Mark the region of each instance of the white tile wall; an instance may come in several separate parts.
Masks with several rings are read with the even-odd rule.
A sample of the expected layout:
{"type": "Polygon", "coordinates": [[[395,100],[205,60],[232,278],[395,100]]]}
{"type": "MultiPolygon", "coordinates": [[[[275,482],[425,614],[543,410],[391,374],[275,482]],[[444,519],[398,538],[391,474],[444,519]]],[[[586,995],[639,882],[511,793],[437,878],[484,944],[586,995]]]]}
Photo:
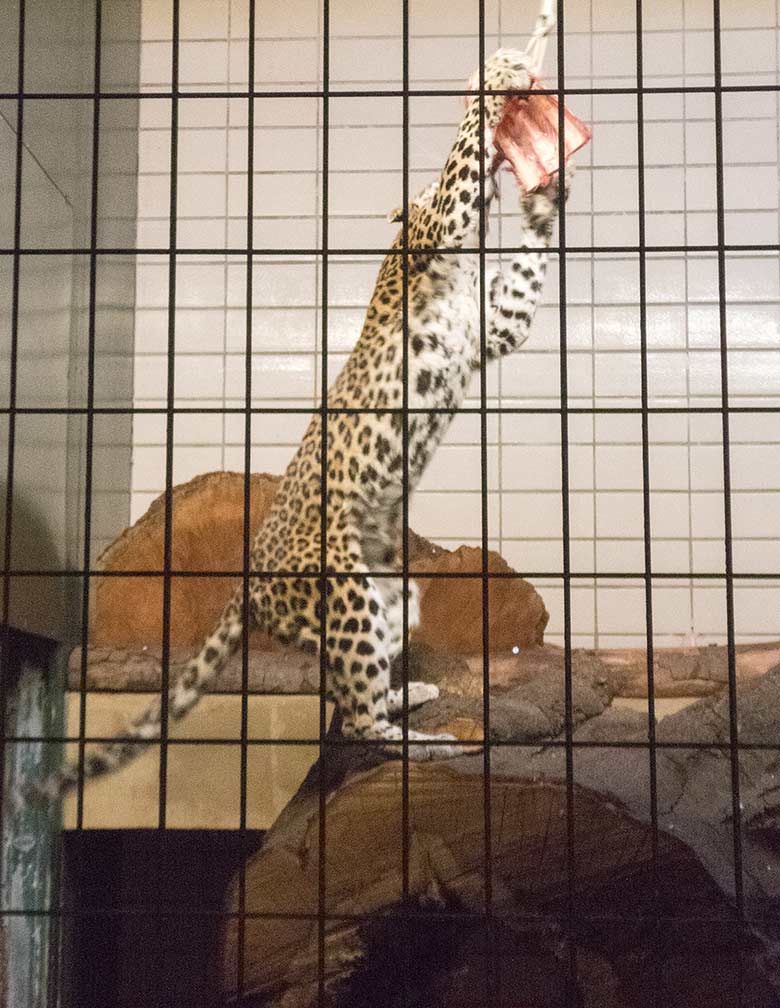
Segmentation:
{"type": "MultiPolygon", "coordinates": [[[[253,424],[252,468],[280,473],[291,455],[317,399],[320,380],[320,280],[316,258],[299,253],[321,243],[321,107],[317,99],[268,97],[255,101],[255,245],[290,252],[256,259],[252,300],[254,404],[298,407],[301,415],[260,415],[253,424]]],[[[646,635],[644,582],[610,578],[610,574],[641,573],[644,563],[641,425],[638,415],[594,416],[574,413],[569,419],[571,570],[579,576],[572,583],[572,631],[575,644],[643,644],[646,635]]],[[[705,578],[658,579],[652,591],[656,643],[725,640],[723,457],[721,422],[717,414],[653,414],[649,424],[653,570],[661,574],[711,574],[705,578]]],[[[637,407],[641,401],[639,257],[634,253],[568,253],[566,267],[568,402],[573,408],[637,407]]],[[[646,257],[647,388],[650,405],[673,409],[721,405],[718,263],[715,254],[662,251],[646,257]]],[[[491,541],[519,571],[561,573],[561,428],[558,414],[509,414],[489,419],[487,503],[491,541]]],[[[644,97],[645,241],[654,246],[713,244],[717,236],[713,94],[650,93],[644,97]]],[[[246,275],[241,256],[212,254],[179,257],[176,308],[175,404],[191,407],[243,406],[246,275]]],[[[402,109],[399,98],[337,97],[330,102],[329,240],[332,248],[386,247],[394,233],[384,214],[401,200],[402,109]]],[[[179,105],[178,241],[181,247],[216,250],[243,247],[246,233],[246,101],[242,98],[184,98],[179,105]]],[[[579,174],[567,210],[567,243],[582,246],[635,245],[639,242],[636,97],[630,94],[573,95],[568,104],[594,126],[593,142],[578,156],[579,174]]],[[[735,245],[778,242],[778,94],[734,92],[723,95],[725,241],[735,245]]],[[[777,254],[735,250],[726,255],[729,388],[732,405],[780,407],[780,271],[777,254]]],[[[731,428],[733,555],[736,572],[763,575],[780,571],[780,415],[733,414],[731,428]]],[[[479,425],[475,417],[459,417],[413,500],[412,523],[419,532],[447,545],[479,542],[481,521],[479,425]]],[[[330,87],[360,92],[401,85],[401,5],[395,0],[330,0],[330,87]]],[[[571,0],[565,11],[565,80],[569,87],[634,87],[637,68],[634,0],[571,0]]],[[[181,0],[181,90],[241,91],[247,84],[247,1],[181,0]]],[[[670,88],[713,84],[712,8],[709,0],[646,0],[642,44],[645,84],[670,88]]],[[[256,84],[260,91],[306,91],[321,87],[322,15],[319,0],[257,5],[256,84]]],[[[459,88],[477,63],[478,27],[476,0],[450,0],[444,20],[440,0],[418,0],[410,7],[412,86],[459,88]]],[[[554,263],[532,337],[524,352],[490,369],[489,405],[543,409],[560,407],[559,271],[554,263]]],[[[778,15],[775,0],[721,0],[723,80],[728,85],[778,84],[778,15]]],[[[137,406],[164,407],[167,377],[167,261],[150,253],[139,258],[135,390],[137,406]]],[[[168,243],[170,104],[150,98],[141,107],[139,247],[163,247],[168,243]]],[[[243,464],[243,417],[201,414],[176,418],[174,480],[243,464]]],[[[335,376],[358,334],[379,260],[368,254],[330,259],[328,373],[335,376]]],[[[433,96],[410,100],[410,182],[417,189],[440,170],[460,114],[459,99],[433,96]]],[[[133,518],[138,517],[164,485],[164,419],[137,416],[134,433],[133,518]]],[[[759,577],[737,582],[735,597],[738,640],[780,636],[780,585],[759,577]]],[[[144,0],[142,87],[151,92],[171,85],[170,0],[144,0]]],[[[488,0],[485,15],[486,47],[524,44],[535,6],[488,0]]],[[[507,182],[491,238],[500,247],[517,239],[514,187],[507,182]]],[[[536,578],[551,614],[550,640],[563,637],[563,592],[560,578],[536,578]]],[[[548,49],[547,80],[555,85],[556,42],[548,49]]],[[[480,402],[476,381],[468,405],[480,402]]]]}

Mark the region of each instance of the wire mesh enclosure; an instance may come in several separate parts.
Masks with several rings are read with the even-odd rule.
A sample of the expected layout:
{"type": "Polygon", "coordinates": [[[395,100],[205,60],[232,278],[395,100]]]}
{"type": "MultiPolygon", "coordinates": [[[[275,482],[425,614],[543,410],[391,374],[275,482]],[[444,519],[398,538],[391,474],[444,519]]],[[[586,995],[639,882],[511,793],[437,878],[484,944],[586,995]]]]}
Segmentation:
{"type": "Polygon", "coordinates": [[[513,174],[492,164],[483,127],[497,95],[485,71],[496,49],[524,50],[538,13],[537,4],[487,0],[289,0],[284,4],[242,0],[5,0],[0,8],[0,402],[4,487],[0,709],[3,793],[0,1002],[12,1008],[123,1006],[459,1006],[763,1008],[780,1003],[780,274],[780,11],[775,0],[558,0],[538,88],[557,99],[559,136],[567,108],[593,130],[555,219],[546,275],[526,345],[507,356],[489,352],[493,285],[529,253],[526,207],[513,174]],[[329,696],[339,643],[327,626],[340,588],[395,585],[400,639],[392,670],[399,738],[350,737],[329,696]],[[334,563],[332,513],[351,460],[333,447],[334,431],[354,420],[356,469],[377,462],[357,431],[384,418],[397,427],[397,556],[377,568],[334,563]],[[475,368],[456,405],[425,405],[417,369],[418,271],[473,262],[475,368]],[[187,719],[175,685],[233,594],[243,614],[272,575],[318,600],[310,651],[241,621],[236,649],[187,719]],[[440,177],[469,108],[479,110],[476,231],[462,243],[415,245],[416,195],[440,177]],[[368,318],[384,325],[381,277],[399,267],[399,400],[350,406],[333,390],[368,318]],[[290,460],[314,429],[316,534],[303,543],[293,518],[265,527],[290,460]],[[259,527],[302,563],[258,569],[252,544],[259,527]],[[421,424],[453,420],[417,483],[421,424]],[[72,787],[32,801],[28,786],[73,761],[72,787]],[[458,753],[434,740],[423,761],[414,732],[454,734],[458,753]],[[94,752],[125,738],[116,774],[94,752]],[[155,701],[160,714],[123,727],[155,701]]]}

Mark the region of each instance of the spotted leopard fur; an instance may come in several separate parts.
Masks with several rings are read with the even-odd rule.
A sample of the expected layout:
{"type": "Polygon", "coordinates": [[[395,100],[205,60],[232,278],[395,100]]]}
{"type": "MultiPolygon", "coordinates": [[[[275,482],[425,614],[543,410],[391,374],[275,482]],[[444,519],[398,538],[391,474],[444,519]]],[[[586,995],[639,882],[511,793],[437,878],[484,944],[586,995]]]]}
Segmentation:
{"type": "MultiPolygon", "coordinates": [[[[402,648],[402,584],[398,569],[403,487],[403,289],[403,227],[382,265],[360,338],[327,397],[326,599],[320,599],[322,456],[321,416],[316,414],[286,472],[271,508],[253,543],[250,568],[267,573],[249,577],[250,619],[281,641],[318,653],[323,619],[329,693],[340,711],[344,735],[395,743],[402,738],[401,727],[390,720],[402,707],[402,691],[390,689],[390,664],[402,648]]],[[[411,249],[408,271],[408,406],[415,411],[408,415],[408,489],[413,490],[463,399],[474,369],[481,367],[479,303],[479,237],[482,189],[486,213],[495,194],[493,130],[502,115],[505,95],[484,96],[484,141],[480,144],[480,101],[472,97],[440,178],[409,203],[408,240],[411,249]]],[[[548,246],[557,209],[557,184],[520,200],[526,250],[490,280],[485,331],[488,360],[517,350],[526,340],[542,286],[548,246]]],[[[244,617],[242,585],[229,601],[217,625],[169,693],[169,718],[180,719],[195,705],[222,665],[240,644],[244,617]]],[[[160,735],[161,707],[158,699],[132,724],[127,737],[85,754],[84,777],[103,775],[125,764],[160,735]]],[[[521,53],[500,49],[485,65],[485,87],[495,92],[528,88],[529,81],[521,53]]],[[[409,731],[411,758],[449,757],[461,751],[450,735],[431,736],[409,731]]],[[[80,767],[70,763],[43,788],[50,797],[62,793],[77,783],[80,767]]],[[[408,694],[411,707],[438,696],[437,686],[412,681],[408,694]]],[[[417,587],[409,582],[408,627],[413,628],[419,620],[417,587]]]]}

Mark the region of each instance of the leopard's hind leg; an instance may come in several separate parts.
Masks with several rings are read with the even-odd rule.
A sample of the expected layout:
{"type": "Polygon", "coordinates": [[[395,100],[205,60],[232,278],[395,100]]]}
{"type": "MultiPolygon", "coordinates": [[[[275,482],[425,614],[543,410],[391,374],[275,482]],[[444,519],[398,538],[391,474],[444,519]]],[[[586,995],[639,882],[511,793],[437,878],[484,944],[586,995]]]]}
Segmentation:
{"type": "MultiPolygon", "coordinates": [[[[396,569],[388,567],[390,563],[397,560],[396,544],[400,538],[401,506],[397,504],[363,517],[360,539],[361,550],[370,571],[393,574],[396,569]]],[[[389,660],[391,665],[404,648],[404,611],[403,578],[393,576],[384,576],[373,579],[382,602],[387,630],[386,640],[389,660]]],[[[408,703],[410,708],[414,708],[439,697],[439,689],[437,685],[418,681],[411,681],[408,685],[408,703]]],[[[408,635],[420,624],[419,587],[413,579],[408,579],[407,584],[406,630],[408,635]]],[[[403,690],[388,687],[387,705],[390,716],[400,714],[403,709],[403,690]]]]}
{"type": "MultiPolygon", "coordinates": [[[[403,736],[401,727],[390,722],[390,698],[395,706],[400,702],[401,691],[390,691],[390,628],[387,621],[384,600],[377,584],[379,580],[358,572],[339,576],[329,575],[326,604],[324,608],[327,663],[328,692],[337,705],[342,719],[342,731],[345,736],[357,739],[376,739],[391,743],[401,743],[403,736]]],[[[415,761],[461,755],[462,747],[452,744],[454,737],[446,735],[430,735],[409,730],[409,757],[415,761]]],[[[313,650],[319,645],[322,606],[317,602],[313,618],[300,627],[297,637],[298,645],[313,650]]],[[[392,745],[393,755],[400,755],[399,745],[392,745]]],[[[416,683],[412,695],[417,696],[416,683]]],[[[429,690],[426,684],[419,684],[429,690]]]]}
{"type": "MultiPolygon", "coordinates": [[[[351,693],[363,691],[360,685],[363,674],[371,685],[371,699],[375,707],[367,717],[362,704],[358,702],[355,719],[344,727],[345,734],[383,739],[388,742],[398,743],[403,741],[403,731],[400,725],[389,723],[388,715],[402,711],[403,690],[390,689],[390,663],[403,645],[401,580],[394,578],[365,578],[347,591],[347,603],[358,607],[359,636],[353,648],[358,658],[350,657],[348,676],[345,686],[351,693]]],[[[409,756],[415,761],[451,758],[464,752],[461,746],[450,744],[456,741],[453,735],[434,735],[408,730],[409,756]]],[[[408,693],[410,708],[438,697],[438,686],[412,681],[408,693]]],[[[408,613],[410,630],[420,620],[416,584],[411,581],[408,613]]],[[[398,746],[393,746],[394,755],[401,753],[398,746]]],[[[355,622],[349,622],[349,630],[355,630],[355,622]]],[[[343,638],[336,642],[339,648],[344,646],[343,638]]]]}
{"type": "MultiPolygon", "coordinates": [[[[404,644],[403,583],[400,578],[382,578],[377,580],[377,585],[385,605],[385,616],[388,626],[388,648],[391,664],[401,652],[404,644]]],[[[439,697],[440,690],[435,684],[411,680],[408,684],[408,703],[410,710],[439,697]]],[[[407,601],[407,633],[409,634],[419,625],[420,619],[419,590],[417,583],[409,579],[407,601]]],[[[403,688],[389,688],[387,700],[388,710],[391,715],[401,714],[403,707],[403,688]]]]}

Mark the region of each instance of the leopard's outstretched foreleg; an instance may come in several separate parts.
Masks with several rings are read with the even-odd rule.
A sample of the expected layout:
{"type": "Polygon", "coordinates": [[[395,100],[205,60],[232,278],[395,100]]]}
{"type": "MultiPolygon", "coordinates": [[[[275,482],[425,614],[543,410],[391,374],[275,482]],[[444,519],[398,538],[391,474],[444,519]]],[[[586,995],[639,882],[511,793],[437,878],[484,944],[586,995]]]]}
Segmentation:
{"type": "MultiPolygon", "coordinates": [[[[557,173],[545,188],[521,197],[522,243],[527,248],[515,254],[510,262],[492,276],[489,286],[489,301],[487,306],[486,355],[489,360],[512,353],[521,347],[527,340],[540,298],[547,266],[547,250],[551,242],[553,226],[558,213],[559,193],[557,173]]],[[[567,195],[573,169],[568,167],[565,187],[567,195]]],[[[479,368],[481,364],[478,356],[473,362],[474,369],[479,368]]]]}

